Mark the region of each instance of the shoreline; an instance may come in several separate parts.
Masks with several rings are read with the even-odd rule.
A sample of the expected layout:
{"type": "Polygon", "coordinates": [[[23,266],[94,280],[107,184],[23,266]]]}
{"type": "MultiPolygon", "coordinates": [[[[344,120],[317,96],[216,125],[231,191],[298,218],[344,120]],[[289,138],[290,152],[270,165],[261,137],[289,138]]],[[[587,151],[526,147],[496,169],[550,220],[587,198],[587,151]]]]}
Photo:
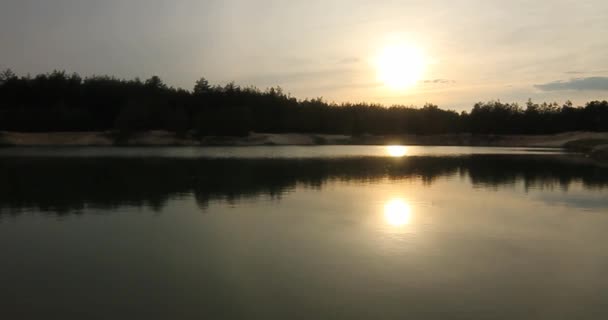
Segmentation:
{"type": "Polygon", "coordinates": [[[298,146],[345,145],[371,145],[450,146],[493,147],[554,148],[562,148],[569,151],[581,154],[597,163],[608,164],[608,132],[570,132],[548,135],[484,135],[462,134],[418,135],[409,134],[377,136],[372,135],[352,136],[342,135],[286,133],[279,134],[263,133],[251,133],[247,136],[239,137],[215,136],[207,136],[197,139],[191,135],[184,137],[177,137],[174,133],[166,131],[151,131],[134,134],[125,139],[117,140],[115,132],[59,132],[39,133],[5,132],[0,131],[0,148],[25,147],[181,147],[230,146],[250,147],[257,146],[298,146]]]}
{"type": "Polygon", "coordinates": [[[192,136],[178,137],[173,133],[165,131],[150,131],[135,134],[117,143],[112,132],[60,132],[38,133],[10,132],[0,132],[0,146],[9,147],[71,146],[77,147],[96,146],[264,146],[283,146],[296,145],[303,146],[326,145],[417,145],[440,146],[478,146],[501,147],[564,147],[569,143],[579,140],[608,140],[608,132],[570,132],[548,135],[484,135],[462,134],[416,135],[411,134],[397,135],[365,135],[357,136],[322,134],[283,133],[279,134],[265,133],[251,133],[247,136],[240,137],[208,136],[197,139],[192,136]]]}

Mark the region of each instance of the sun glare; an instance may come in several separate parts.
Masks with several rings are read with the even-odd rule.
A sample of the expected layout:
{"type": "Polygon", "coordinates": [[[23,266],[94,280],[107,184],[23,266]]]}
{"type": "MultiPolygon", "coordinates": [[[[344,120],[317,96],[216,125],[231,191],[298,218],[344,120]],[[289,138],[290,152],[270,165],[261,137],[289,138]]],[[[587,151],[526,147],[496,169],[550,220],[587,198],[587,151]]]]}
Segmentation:
{"type": "Polygon", "coordinates": [[[403,44],[394,44],[386,47],[379,53],[376,59],[376,67],[378,80],[388,87],[395,90],[401,90],[413,86],[422,76],[426,67],[426,60],[422,51],[415,47],[403,44]]]}
{"type": "Polygon", "coordinates": [[[387,146],[386,149],[388,154],[392,157],[403,157],[407,155],[407,151],[408,151],[407,147],[403,146],[395,145],[391,146],[387,146]]]}
{"type": "Polygon", "coordinates": [[[409,224],[411,217],[411,207],[402,199],[397,198],[391,200],[385,204],[384,209],[384,213],[385,219],[388,224],[392,226],[398,227],[403,226],[409,224]]]}

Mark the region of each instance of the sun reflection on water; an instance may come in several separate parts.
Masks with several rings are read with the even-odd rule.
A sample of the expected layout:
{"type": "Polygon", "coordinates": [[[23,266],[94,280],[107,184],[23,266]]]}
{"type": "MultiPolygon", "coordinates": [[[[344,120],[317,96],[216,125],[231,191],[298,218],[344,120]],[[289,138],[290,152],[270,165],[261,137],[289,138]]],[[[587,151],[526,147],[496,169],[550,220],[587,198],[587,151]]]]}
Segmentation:
{"type": "Polygon", "coordinates": [[[406,202],[402,199],[398,198],[394,198],[387,202],[384,206],[384,215],[386,222],[390,225],[395,227],[399,227],[404,226],[409,224],[411,220],[411,206],[406,202]]]}
{"type": "Polygon", "coordinates": [[[387,146],[386,149],[388,154],[392,157],[403,157],[407,155],[408,149],[407,147],[403,146],[395,145],[391,145],[393,146],[387,146]]]}

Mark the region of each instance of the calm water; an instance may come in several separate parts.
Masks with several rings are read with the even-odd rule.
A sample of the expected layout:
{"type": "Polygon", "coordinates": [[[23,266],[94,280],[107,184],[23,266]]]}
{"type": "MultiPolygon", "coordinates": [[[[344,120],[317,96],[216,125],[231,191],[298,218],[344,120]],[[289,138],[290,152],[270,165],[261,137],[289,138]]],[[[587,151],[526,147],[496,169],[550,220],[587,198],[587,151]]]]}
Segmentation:
{"type": "Polygon", "coordinates": [[[598,166],[581,157],[550,149],[540,150],[493,148],[418,147],[402,148],[371,147],[254,147],[246,148],[90,148],[80,149],[30,148],[0,149],[0,319],[499,319],[608,319],[608,167],[598,166]]]}

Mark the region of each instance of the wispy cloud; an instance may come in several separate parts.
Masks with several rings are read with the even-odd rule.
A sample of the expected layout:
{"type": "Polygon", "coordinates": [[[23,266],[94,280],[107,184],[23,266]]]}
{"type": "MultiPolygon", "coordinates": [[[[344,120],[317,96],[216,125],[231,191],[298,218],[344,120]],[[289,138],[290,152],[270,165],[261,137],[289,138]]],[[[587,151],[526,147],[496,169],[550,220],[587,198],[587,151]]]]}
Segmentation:
{"type": "Polygon", "coordinates": [[[447,79],[430,79],[428,80],[424,80],[423,83],[426,84],[452,84],[456,83],[456,81],[447,79]]]}
{"type": "Polygon", "coordinates": [[[577,75],[587,74],[592,75],[597,75],[601,74],[606,73],[608,72],[608,70],[572,70],[570,71],[563,72],[566,74],[577,75]]]}
{"type": "Polygon", "coordinates": [[[543,84],[538,84],[534,86],[543,91],[608,91],[608,77],[586,77],[584,78],[576,78],[565,81],[561,80],[547,83],[543,84]]]}

